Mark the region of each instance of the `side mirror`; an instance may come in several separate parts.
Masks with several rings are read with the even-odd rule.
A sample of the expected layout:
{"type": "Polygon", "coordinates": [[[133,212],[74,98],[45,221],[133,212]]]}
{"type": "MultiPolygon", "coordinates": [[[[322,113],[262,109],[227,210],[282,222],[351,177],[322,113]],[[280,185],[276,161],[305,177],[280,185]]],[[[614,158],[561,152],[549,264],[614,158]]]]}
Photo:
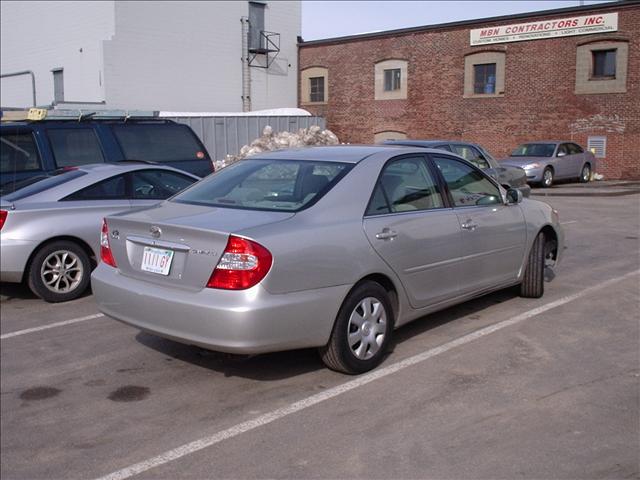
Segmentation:
{"type": "Polygon", "coordinates": [[[558,152],[556,156],[559,157],[563,157],[567,155],[567,153],[563,151],[559,151],[561,152],[558,152]]]}
{"type": "Polygon", "coordinates": [[[507,191],[506,195],[507,199],[507,204],[517,204],[521,203],[523,199],[523,195],[521,191],[517,189],[511,188],[510,187],[507,191]]]}

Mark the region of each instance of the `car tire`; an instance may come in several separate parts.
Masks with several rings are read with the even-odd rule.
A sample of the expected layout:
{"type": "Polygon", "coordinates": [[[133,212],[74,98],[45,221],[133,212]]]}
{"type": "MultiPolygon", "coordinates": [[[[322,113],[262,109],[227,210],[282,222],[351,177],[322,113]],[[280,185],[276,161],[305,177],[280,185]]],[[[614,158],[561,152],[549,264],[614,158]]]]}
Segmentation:
{"type": "Polygon", "coordinates": [[[28,275],[28,285],[32,292],[44,300],[51,303],[68,301],[76,298],[83,294],[89,285],[91,269],[91,263],[89,257],[83,248],[73,241],[60,240],[46,244],[37,251],[30,264],[28,275]]]}
{"type": "Polygon", "coordinates": [[[544,188],[548,188],[552,186],[554,181],[554,173],[552,169],[548,167],[544,169],[542,177],[541,186],[544,188]]]}
{"type": "Polygon", "coordinates": [[[545,247],[546,241],[545,234],[541,231],[535,239],[527,260],[523,280],[520,286],[520,296],[527,298],[539,298],[543,296],[544,290],[545,247]]]}
{"type": "Polygon", "coordinates": [[[586,163],[582,168],[579,180],[581,184],[582,183],[587,183],[590,181],[591,175],[591,168],[590,164],[586,163]]]}
{"type": "Polygon", "coordinates": [[[387,291],[378,283],[367,281],[355,287],[342,304],[336,319],[329,342],[319,350],[322,360],[330,369],[347,374],[358,374],[371,370],[381,363],[392,335],[394,322],[392,305],[387,291]]]}

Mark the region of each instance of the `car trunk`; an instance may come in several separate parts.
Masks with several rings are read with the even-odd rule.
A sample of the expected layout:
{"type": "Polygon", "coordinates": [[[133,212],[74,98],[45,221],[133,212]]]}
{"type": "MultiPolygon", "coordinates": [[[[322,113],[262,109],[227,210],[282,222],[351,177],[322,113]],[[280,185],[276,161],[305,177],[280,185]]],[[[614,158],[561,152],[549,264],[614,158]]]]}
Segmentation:
{"type": "Polygon", "coordinates": [[[121,274],[151,283],[174,286],[183,289],[198,290],[204,288],[225,249],[230,234],[237,233],[249,228],[287,219],[295,214],[288,212],[268,212],[222,208],[170,202],[166,202],[157,206],[122,216],[107,217],[110,245],[118,268],[121,274]],[[166,272],[157,273],[168,260],[171,264],[166,272]],[[165,263],[155,255],[165,256],[165,263]],[[145,269],[156,269],[156,273],[145,269]]]}

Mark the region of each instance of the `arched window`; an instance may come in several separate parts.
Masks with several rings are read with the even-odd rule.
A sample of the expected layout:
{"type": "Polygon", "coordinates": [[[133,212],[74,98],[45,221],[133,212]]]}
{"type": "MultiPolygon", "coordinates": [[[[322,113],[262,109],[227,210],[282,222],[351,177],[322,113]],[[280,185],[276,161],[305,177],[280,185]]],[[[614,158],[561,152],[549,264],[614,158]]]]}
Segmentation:
{"type": "Polygon", "coordinates": [[[389,59],[375,63],[375,100],[403,99],[407,99],[407,61],[399,59],[389,59]]]}
{"type": "Polygon", "coordinates": [[[322,104],[328,102],[328,69],[324,67],[316,67],[307,68],[301,71],[301,103],[322,104]]]}
{"type": "Polygon", "coordinates": [[[506,56],[505,52],[497,51],[485,51],[470,54],[465,57],[464,98],[475,97],[482,97],[503,96],[505,88],[505,60],[506,56]]]}

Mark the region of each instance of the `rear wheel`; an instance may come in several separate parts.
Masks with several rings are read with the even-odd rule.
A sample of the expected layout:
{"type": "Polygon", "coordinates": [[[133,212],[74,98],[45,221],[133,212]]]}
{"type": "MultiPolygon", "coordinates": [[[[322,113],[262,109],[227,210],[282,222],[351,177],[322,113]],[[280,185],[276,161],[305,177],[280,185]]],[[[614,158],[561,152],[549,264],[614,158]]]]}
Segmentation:
{"type": "Polygon", "coordinates": [[[41,247],[35,255],[30,265],[28,273],[28,285],[35,294],[47,302],[61,302],[71,300],[80,296],[88,287],[91,270],[90,259],[82,247],[72,241],[55,241],[41,247]]]}
{"type": "Polygon", "coordinates": [[[583,183],[587,183],[590,181],[591,173],[591,168],[589,164],[585,164],[582,168],[580,176],[580,182],[583,183]]]}
{"type": "Polygon", "coordinates": [[[340,309],[328,344],[320,349],[320,354],[324,363],[333,370],[349,374],[363,373],[376,367],[382,360],[393,330],[393,311],[388,294],[382,286],[374,282],[364,282],[355,288],[346,299],[340,309]]]}
{"type": "Polygon", "coordinates": [[[527,298],[539,298],[543,296],[544,290],[545,247],[546,240],[544,233],[540,232],[535,239],[526,264],[523,281],[520,286],[520,296],[527,298]]]}
{"type": "Polygon", "coordinates": [[[547,188],[552,186],[554,181],[554,173],[552,169],[548,167],[543,171],[542,181],[541,183],[542,187],[547,188]]]}

